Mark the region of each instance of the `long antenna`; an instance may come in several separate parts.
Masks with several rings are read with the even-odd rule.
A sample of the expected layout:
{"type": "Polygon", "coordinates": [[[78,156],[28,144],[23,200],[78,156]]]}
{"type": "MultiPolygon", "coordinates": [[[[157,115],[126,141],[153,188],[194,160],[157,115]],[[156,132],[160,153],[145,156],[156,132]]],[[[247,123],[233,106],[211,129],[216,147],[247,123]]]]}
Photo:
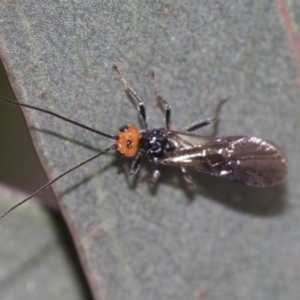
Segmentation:
{"type": "Polygon", "coordinates": [[[113,144],[108,148],[79,163],[75,165],[69,169],[59,175],[47,183],[29,196],[23,200],[22,200],[10,208],[1,215],[0,218],[1,219],[4,217],[13,210],[34,197],[38,194],[40,193],[62,177],[70,173],[85,164],[91,161],[109,151],[117,148],[117,144],[113,144]]]}
{"type": "Polygon", "coordinates": [[[58,114],[45,109],[44,109],[34,106],[27,104],[21,103],[14,101],[8,99],[1,96],[0,95],[0,100],[1,100],[7,103],[18,106],[29,108],[46,113],[47,114],[51,115],[68,122],[98,134],[108,138],[116,140],[118,137],[107,134],[92,128],[77,122],[65,117],[58,114]]]}

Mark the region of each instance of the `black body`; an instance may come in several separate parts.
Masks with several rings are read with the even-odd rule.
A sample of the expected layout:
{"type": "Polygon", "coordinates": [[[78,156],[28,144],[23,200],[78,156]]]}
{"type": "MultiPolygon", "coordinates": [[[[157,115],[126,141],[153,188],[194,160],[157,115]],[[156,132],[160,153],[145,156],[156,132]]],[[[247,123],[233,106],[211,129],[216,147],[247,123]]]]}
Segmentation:
{"type": "Polygon", "coordinates": [[[146,131],[141,133],[139,147],[140,145],[140,151],[147,155],[150,161],[154,161],[158,158],[162,158],[163,157],[167,154],[176,150],[176,147],[172,142],[167,131],[163,128],[158,128],[150,131],[146,130],[146,131]]]}
{"type": "MultiPolygon", "coordinates": [[[[215,123],[218,119],[220,107],[229,97],[222,99],[215,108],[213,117],[200,121],[196,122],[185,128],[182,132],[178,132],[170,130],[171,107],[167,102],[160,94],[154,76],[152,72],[152,82],[157,102],[165,107],[165,119],[166,127],[149,130],[148,125],[146,111],[144,104],[135,91],[129,85],[123,75],[116,66],[114,66],[126,91],[133,99],[137,101],[143,128],[140,132],[139,150],[133,162],[130,171],[130,175],[134,174],[138,171],[140,164],[141,156],[144,155],[151,161],[159,165],[172,165],[180,167],[185,179],[188,183],[192,183],[192,178],[188,173],[188,169],[193,169],[201,172],[220,177],[252,186],[262,187],[275,185],[281,182],[286,178],[287,170],[287,160],[284,152],[280,147],[273,143],[256,137],[236,136],[230,137],[214,137],[197,135],[190,132],[205,126],[215,123]]],[[[153,182],[157,180],[160,174],[158,168],[153,172],[152,179],[153,182]]]]}
{"type": "Polygon", "coordinates": [[[281,148],[271,142],[255,137],[236,136],[220,138],[216,137],[202,136],[189,133],[177,132],[161,128],[148,131],[142,132],[140,140],[140,150],[150,161],[160,165],[170,165],[179,166],[188,169],[194,169],[201,172],[220,177],[252,186],[271,186],[277,184],[285,178],[287,172],[286,159],[285,155],[281,148]]]}

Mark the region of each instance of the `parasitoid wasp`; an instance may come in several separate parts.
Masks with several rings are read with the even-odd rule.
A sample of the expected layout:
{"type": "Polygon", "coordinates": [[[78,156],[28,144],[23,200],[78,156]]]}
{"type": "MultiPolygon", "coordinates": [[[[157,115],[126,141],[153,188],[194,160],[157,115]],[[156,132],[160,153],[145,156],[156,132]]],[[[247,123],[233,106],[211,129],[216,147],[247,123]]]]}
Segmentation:
{"type": "MultiPolygon", "coordinates": [[[[158,165],[168,165],[180,167],[184,178],[188,183],[192,183],[192,177],[187,170],[191,169],[251,186],[266,187],[278,184],[285,179],[287,172],[287,159],[282,149],[274,143],[256,137],[238,136],[223,137],[201,136],[190,132],[216,122],[218,118],[221,105],[229,98],[222,99],[216,107],[212,118],[196,122],[187,127],[182,131],[174,131],[170,129],[171,106],[160,94],[152,71],[152,82],[157,102],[164,106],[166,128],[160,128],[148,129],[147,116],[145,106],[143,102],[132,87],[128,83],[120,70],[114,65],[114,69],[117,73],[125,90],[137,103],[143,129],[139,130],[134,125],[125,125],[120,127],[116,135],[107,134],[42,108],[13,101],[0,97],[2,101],[19,106],[43,112],[113,140],[115,141],[110,147],[77,164],[53,179],[23,200],[13,206],[1,215],[0,219],[47,188],[59,179],[78,168],[111,150],[116,150],[125,157],[134,157],[128,174],[133,175],[137,173],[141,164],[141,156],[146,156],[149,161],[158,165]]],[[[157,168],[152,174],[152,181],[156,182],[160,174],[157,168]]]]}

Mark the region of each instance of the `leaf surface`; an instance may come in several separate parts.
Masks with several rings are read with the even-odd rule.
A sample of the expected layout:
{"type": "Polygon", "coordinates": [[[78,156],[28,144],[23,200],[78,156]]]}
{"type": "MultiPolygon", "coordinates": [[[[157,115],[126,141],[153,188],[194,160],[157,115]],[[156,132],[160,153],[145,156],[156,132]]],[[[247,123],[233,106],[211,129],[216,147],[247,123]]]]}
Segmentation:
{"type": "MultiPolygon", "coordinates": [[[[154,71],[163,97],[172,105],[172,122],[175,128],[180,129],[197,120],[209,117],[218,101],[229,94],[231,99],[222,109],[217,135],[253,135],[273,141],[285,148],[290,162],[289,178],[285,184],[273,188],[255,189],[194,173],[196,188],[192,203],[186,204],[190,194],[183,181],[179,170],[175,168],[162,168],[162,176],[154,192],[145,182],[137,191],[125,174],[117,172],[125,160],[112,153],[105,155],[61,180],[54,187],[64,216],[73,236],[95,299],[246,299],[298,299],[300,274],[299,269],[299,175],[299,90],[296,85],[299,74],[297,67],[297,35],[299,6],[295,4],[284,11],[280,5],[286,2],[251,2],[177,1],[167,4],[160,1],[100,1],[96,2],[4,1],[0,3],[0,27],[1,55],[19,101],[46,108],[105,132],[112,134],[123,124],[140,124],[135,104],[127,97],[120,82],[112,70],[113,63],[117,63],[130,83],[146,103],[150,127],[163,126],[163,112],[155,105],[150,73],[154,71]]],[[[25,114],[38,151],[51,178],[109,145],[111,141],[48,116],[26,110],[25,114]]],[[[153,166],[146,163],[135,181],[135,185],[153,166]]],[[[200,134],[210,134],[212,129],[204,129],[200,134]]]]}

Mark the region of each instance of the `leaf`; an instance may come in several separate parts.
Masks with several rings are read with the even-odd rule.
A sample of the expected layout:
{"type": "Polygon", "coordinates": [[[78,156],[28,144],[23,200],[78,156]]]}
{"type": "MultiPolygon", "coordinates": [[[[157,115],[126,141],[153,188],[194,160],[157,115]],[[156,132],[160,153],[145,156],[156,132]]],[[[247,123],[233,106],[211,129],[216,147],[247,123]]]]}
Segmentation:
{"type": "MultiPolygon", "coordinates": [[[[129,123],[138,124],[138,115],[133,102],[129,100],[112,68],[113,63],[117,63],[130,83],[145,102],[151,126],[163,126],[163,113],[153,104],[154,94],[151,85],[150,71],[154,71],[163,97],[172,105],[172,121],[179,129],[196,120],[209,117],[218,100],[229,94],[231,100],[222,108],[221,121],[218,127],[218,135],[255,135],[275,142],[285,148],[290,162],[290,173],[286,183],[277,187],[265,189],[255,189],[194,173],[196,188],[193,202],[187,205],[190,194],[183,182],[179,169],[162,167],[162,176],[154,192],[146,183],[137,192],[123,173],[116,173],[125,161],[112,153],[104,156],[59,181],[54,187],[63,213],[73,236],[95,299],[191,299],[196,298],[219,299],[298,299],[299,291],[298,218],[299,196],[298,180],[299,160],[299,91],[295,85],[299,71],[295,62],[297,49],[289,38],[296,24],[298,8],[288,8],[288,16],[280,8],[281,1],[272,2],[238,3],[230,0],[225,3],[189,1],[166,4],[159,1],[127,2],[72,2],[26,1],[26,3],[12,2],[0,3],[0,21],[1,54],[19,101],[46,108],[105,132],[114,134],[119,126],[129,123]],[[291,20],[294,27],[289,26],[286,16],[291,20]],[[286,210],[291,204],[294,210],[286,210]]],[[[104,149],[111,141],[39,113],[26,110],[25,114],[38,151],[51,178],[95,153],[94,149],[104,149]]],[[[138,178],[142,178],[153,166],[145,164],[138,178]]],[[[212,133],[207,129],[202,134],[212,133]]]]}

